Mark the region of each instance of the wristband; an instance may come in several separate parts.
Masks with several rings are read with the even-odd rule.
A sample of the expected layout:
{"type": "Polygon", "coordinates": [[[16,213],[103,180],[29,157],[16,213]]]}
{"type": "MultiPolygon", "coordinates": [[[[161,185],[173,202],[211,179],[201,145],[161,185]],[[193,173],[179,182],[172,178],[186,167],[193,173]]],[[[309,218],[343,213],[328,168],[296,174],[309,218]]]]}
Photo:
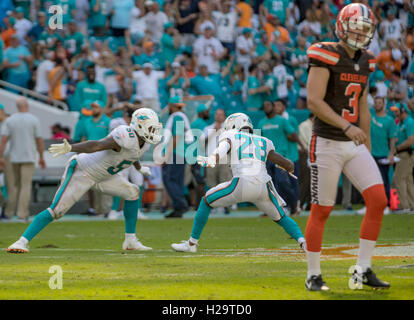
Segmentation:
{"type": "Polygon", "coordinates": [[[346,132],[352,125],[353,124],[349,124],[344,130],[343,128],[343,133],[347,133],[346,132]]]}

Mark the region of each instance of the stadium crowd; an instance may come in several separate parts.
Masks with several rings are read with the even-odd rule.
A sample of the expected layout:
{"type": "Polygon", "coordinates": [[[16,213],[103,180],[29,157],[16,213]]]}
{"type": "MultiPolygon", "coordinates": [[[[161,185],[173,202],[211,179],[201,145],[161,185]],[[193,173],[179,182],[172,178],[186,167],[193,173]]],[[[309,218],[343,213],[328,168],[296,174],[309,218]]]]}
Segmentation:
{"type": "MultiPolygon", "coordinates": [[[[381,169],[389,198],[391,185],[397,189],[401,205],[390,207],[407,212],[414,209],[414,187],[413,178],[414,156],[414,0],[367,0],[363,1],[335,0],[154,0],[1,0],[0,5],[0,67],[2,80],[66,103],[70,110],[80,112],[79,121],[71,137],[72,142],[101,139],[109,133],[111,119],[128,118],[131,109],[145,107],[170,116],[164,125],[172,129],[172,137],[176,135],[177,122],[185,122],[184,126],[204,131],[203,139],[208,149],[212,148],[227,116],[235,112],[243,112],[250,116],[255,127],[274,143],[277,151],[295,163],[296,180],[280,169],[269,163],[268,170],[280,195],[286,200],[291,216],[310,206],[310,187],[307,151],[312,131],[312,116],[306,106],[306,85],[308,72],[307,49],[311,44],[321,41],[337,41],[334,23],[339,10],[348,3],[361,2],[371,7],[376,17],[377,29],[370,47],[377,60],[375,71],[370,75],[368,100],[372,115],[371,131],[372,153],[381,169]],[[214,96],[214,102],[195,105],[197,119],[189,121],[185,101],[193,96],[214,96]],[[52,5],[60,6],[61,11],[49,10],[52,5]]],[[[211,187],[229,179],[231,173],[226,165],[204,171],[196,165],[179,164],[177,158],[183,156],[175,143],[170,155],[174,161],[162,165],[162,177],[166,195],[171,199],[174,210],[170,216],[179,217],[198,202],[206,187],[211,187]]],[[[344,177],[342,181],[342,203],[347,210],[352,208],[352,184],[344,177]]],[[[53,134],[57,140],[68,136],[68,130],[56,125],[53,134]]],[[[179,142],[185,145],[187,141],[183,139],[179,142]]],[[[8,134],[2,129],[3,136],[8,134]]]]}

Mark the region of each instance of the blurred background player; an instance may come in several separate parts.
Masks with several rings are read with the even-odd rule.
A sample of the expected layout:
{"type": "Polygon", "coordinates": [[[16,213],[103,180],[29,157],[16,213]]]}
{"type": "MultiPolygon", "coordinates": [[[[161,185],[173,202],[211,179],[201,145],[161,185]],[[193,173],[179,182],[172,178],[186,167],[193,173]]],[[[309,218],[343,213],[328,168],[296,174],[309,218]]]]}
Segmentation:
{"type": "Polygon", "coordinates": [[[191,235],[189,240],[172,244],[173,250],[181,252],[196,252],[199,240],[212,208],[231,206],[236,203],[247,202],[253,203],[279,225],[294,239],[298,242],[302,249],[306,248],[305,240],[295,221],[286,215],[282,207],[286,204],[276,191],[270,177],[267,173],[266,166],[266,159],[290,172],[294,172],[294,164],[276,152],[273,144],[269,139],[253,134],[253,126],[249,117],[242,113],[236,113],[227,118],[224,125],[225,132],[220,136],[218,147],[208,157],[198,156],[197,161],[202,167],[214,167],[221,163],[230,163],[233,173],[233,178],[229,181],[220,184],[208,191],[201,201],[195,216],[191,235]]]}
{"type": "Polygon", "coordinates": [[[361,4],[350,4],[342,9],[336,20],[336,33],[340,42],[323,42],[312,45],[307,51],[310,69],[307,84],[307,95],[308,108],[316,115],[310,149],[311,171],[311,190],[312,202],[310,216],[307,223],[305,236],[307,243],[308,273],[305,285],[309,291],[325,291],[330,290],[321,277],[320,256],[324,226],[335,203],[338,181],[342,171],[362,194],[367,208],[360,232],[360,242],[357,266],[351,280],[357,282],[360,278],[363,284],[379,288],[388,288],[389,284],[378,279],[371,269],[371,259],[381,227],[383,212],[388,203],[380,172],[370,152],[371,147],[370,134],[370,114],[367,101],[368,77],[375,67],[375,59],[371,53],[365,49],[371,42],[375,29],[374,15],[369,8],[361,4]]]}
{"type": "Polygon", "coordinates": [[[103,193],[121,197],[125,199],[124,215],[125,219],[125,240],[123,244],[123,250],[140,250],[145,251],[153,249],[143,245],[135,235],[138,207],[136,201],[139,197],[140,190],[138,186],[127,181],[119,172],[132,165],[143,174],[149,174],[150,168],[140,166],[139,159],[145,151],[149,148],[149,144],[157,144],[162,138],[161,132],[162,126],[156,113],[150,109],[142,108],[133,114],[130,126],[121,125],[109,134],[106,138],[96,141],[87,141],[71,145],[65,139],[63,144],[54,144],[48,149],[55,157],[70,152],[80,153],[71,157],[67,165],[59,187],[51,205],[36,216],[19,240],[8,247],[7,252],[12,253],[25,253],[29,251],[28,244],[36,235],[52,221],[61,217],[90,189],[97,189],[103,193]]]}

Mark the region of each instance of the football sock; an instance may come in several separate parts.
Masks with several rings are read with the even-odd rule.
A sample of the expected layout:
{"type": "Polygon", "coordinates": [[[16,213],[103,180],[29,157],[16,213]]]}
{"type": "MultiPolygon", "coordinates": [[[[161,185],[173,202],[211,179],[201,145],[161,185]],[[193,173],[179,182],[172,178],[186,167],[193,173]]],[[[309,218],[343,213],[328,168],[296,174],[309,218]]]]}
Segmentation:
{"type": "Polygon", "coordinates": [[[125,233],[125,239],[128,240],[132,240],[136,238],[137,238],[135,233],[125,233]]]}
{"type": "Polygon", "coordinates": [[[307,244],[307,250],[314,252],[320,252],[321,250],[324,227],[327,219],[333,207],[334,206],[323,206],[316,204],[311,204],[311,211],[310,216],[307,223],[305,233],[305,237],[307,244]]]}
{"type": "Polygon", "coordinates": [[[28,240],[29,241],[30,241],[44,228],[51,222],[53,221],[53,218],[48,210],[46,209],[38,214],[33,220],[25,231],[22,236],[28,240]]]}
{"type": "Polygon", "coordinates": [[[125,229],[125,233],[128,234],[135,234],[136,230],[137,217],[138,213],[139,204],[139,200],[135,200],[129,201],[130,200],[125,200],[124,204],[124,208],[123,213],[124,211],[125,229]]]}
{"type": "Polygon", "coordinates": [[[115,197],[114,195],[113,200],[113,201],[112,205],[111,210],[118,211],[119,211],[120,204],[121,202],[121,198],[119,197],[115,197]]]}
{"type": "Polygon", "coordinates": [[[189,242],[193,244],[198,244],[198,239],[193,239],[195,238],[190,237],[189,242]]]}
{"type": "Polygon", "coordinates": [[[371,262],[373,251],[375,247],[376,243],[376,241],[367,240],[363,239],[360,239],[359,251],[358,256],[357,265],[361,267],[364,273],[368,268],[371,268],[371,262]]]}
{"type": "Polygon", "coordinates": [[[320,258],[321,252],[312,252],[308,251],[306,252],[308,264],[308,270],[307,277],[309,278],[313,275],[317,275],[321,274],[320,263],[320,258]]]}
{"type": "Polygon", "coordinates": [[[191,232],[191,237],[195,239],[199,239],[203,230],[204,227],[208,220],[209,215],[211,211],[211,207],[206,204],[204,198],[202,198],[194,219],[192,233],[191,232]]]}
{"type": "Polygon", "coordinates": [[[360,233],[360,238],[373,241],[376,241],[380,232],[382,222],[383,212],[387,204],[387,198],[385,193],[384,184],[379,184],[370,187],[363,191],[362,193],[366,206],[366,212],[361,226],[360,233]]]}
{"type": "Polygon", "coordinates": [[[303,235],[301,231],[296,223],[293,219],[286,215],[285,215],[278,221],[275,222],[282,227],[285,231],[288,234],[297,241],[298,241],[298,239],[302,237],[303,239],[303,235]]]}

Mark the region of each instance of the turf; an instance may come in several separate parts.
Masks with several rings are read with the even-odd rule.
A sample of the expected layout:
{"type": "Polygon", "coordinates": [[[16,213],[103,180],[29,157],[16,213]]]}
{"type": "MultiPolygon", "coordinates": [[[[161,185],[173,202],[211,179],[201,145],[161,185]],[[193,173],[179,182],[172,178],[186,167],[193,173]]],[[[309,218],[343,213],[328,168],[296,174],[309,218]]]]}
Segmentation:
{"type": "MultiPolygon", "coordinates": [[[[152,252],[122,252],[121,247],[123,239],[123,221],[56,222],[51,224],[32,241],[30,254],[7,254],[4,249],[18,238],[25,228],[26,224],[12,223],[0,223],[0,295],[0,299],[302,299],[414,299],[414,256],[404,257],[385,257],[374,259],[373,269],[381,278],[390,282],[392,286],[390,290],[376,291],[369,288],[355,291],[348,289],[348,269],[356,259],[325,255],[322,265],[324,278],[332,290],[328,293],[307,292],[304,287],[306,268],[305,255],[300,252],[295,242],[287,236],[279,226],[265,218],[235,218],[231,219],[210,219],[200,242],[199,252],[193,254],[172,252],[169,244],[188,238],[193,223],[191,219],[156,220],[138,221],[138,234],[143,243],[154,248],[152,252]],[[54,264],[63,268],[63,290],[53,290],[49,289],[49,269],[54,264]]],[[[331,216],[327,223],[324,238],[324,247],[336,246],[357,245],[361,216],[331,216]]],[[[379,244],[413,244],[414,226],[414,215],[391,215],[384,218],[379,244]]],[[[297,217],[298,224],[303,231],[308,217],[297,217]]]]}

